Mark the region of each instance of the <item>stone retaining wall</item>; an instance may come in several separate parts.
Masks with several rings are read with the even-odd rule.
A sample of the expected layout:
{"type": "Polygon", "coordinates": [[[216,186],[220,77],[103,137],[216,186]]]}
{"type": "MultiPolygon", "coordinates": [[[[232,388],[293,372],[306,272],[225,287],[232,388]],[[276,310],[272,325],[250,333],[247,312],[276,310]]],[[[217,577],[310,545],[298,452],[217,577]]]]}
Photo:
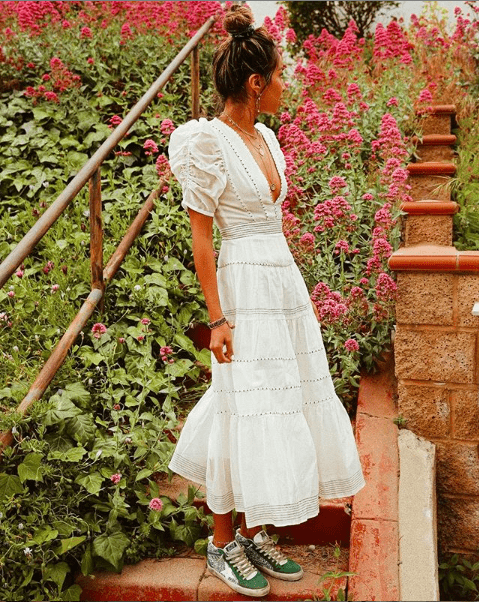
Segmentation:
{"type": "Polygon", "coordinates": [[[396,316],[395,356],[399,412],[407,421],[407,428],[435,443],[437,449],[438,533],[440,550],[444,554],[455,552],[477,554],[479,549],[479,318],[471,315],[474,303],[479,300],[479,252],[459,252],[452,245],[453,214],[459,209],[450,199],[449,188],[444,185],[453,173],[452,154],[451,119],[454,107],[436,107],[424,121],[424,139],[418,148],[419,164],[410,164],[413,203],[404,203],[404,246],[390,258],[390,268],[397,271],[398,293],[396,316]]]}

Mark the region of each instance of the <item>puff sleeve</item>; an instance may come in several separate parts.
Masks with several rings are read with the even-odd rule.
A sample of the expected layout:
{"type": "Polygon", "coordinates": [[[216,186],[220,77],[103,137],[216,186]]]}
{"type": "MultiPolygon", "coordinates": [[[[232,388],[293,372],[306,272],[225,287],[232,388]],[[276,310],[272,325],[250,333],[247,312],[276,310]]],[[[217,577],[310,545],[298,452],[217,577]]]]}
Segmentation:
{"type": "Polygon", "coordinates": [[[222,154],[215,134],[209,129],[207,120],[203,118],[198,121],[193,120],[179,127],[171,134],[169,146],[169,158],[171,169],[181,185],[183,193],[183,199],[181,204],[185,209],[190,208],[202,214],[212,217],[217,209],[220,197],[225,189],[227,181],[222,154]]]}

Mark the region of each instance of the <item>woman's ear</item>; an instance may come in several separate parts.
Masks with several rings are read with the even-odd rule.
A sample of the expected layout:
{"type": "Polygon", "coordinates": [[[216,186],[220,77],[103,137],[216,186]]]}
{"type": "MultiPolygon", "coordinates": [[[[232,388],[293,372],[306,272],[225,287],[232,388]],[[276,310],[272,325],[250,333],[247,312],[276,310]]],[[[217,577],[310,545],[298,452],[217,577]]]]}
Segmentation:
{"type": "Polygon", "coordinates": [[[253,74],[249,76],[248,81],[249,86],[251,90],[254,94],[255,96],[259,94],[263,91],[264,85],[264,78],[259,74],[253,74]]]}

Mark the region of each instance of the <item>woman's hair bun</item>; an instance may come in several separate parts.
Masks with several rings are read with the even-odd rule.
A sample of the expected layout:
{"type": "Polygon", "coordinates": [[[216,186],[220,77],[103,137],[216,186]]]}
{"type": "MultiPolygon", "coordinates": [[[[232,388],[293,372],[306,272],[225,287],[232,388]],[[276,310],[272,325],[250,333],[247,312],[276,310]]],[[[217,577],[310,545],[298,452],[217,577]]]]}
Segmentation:
{"type": "Polygon", "coordinates": [[[237,35],[246,32],[252,25],[254,21],[253,13],[249,7],[241,5],[233,5],[226,13],[223,24],[225,30],[231,35],[237,35]]]}

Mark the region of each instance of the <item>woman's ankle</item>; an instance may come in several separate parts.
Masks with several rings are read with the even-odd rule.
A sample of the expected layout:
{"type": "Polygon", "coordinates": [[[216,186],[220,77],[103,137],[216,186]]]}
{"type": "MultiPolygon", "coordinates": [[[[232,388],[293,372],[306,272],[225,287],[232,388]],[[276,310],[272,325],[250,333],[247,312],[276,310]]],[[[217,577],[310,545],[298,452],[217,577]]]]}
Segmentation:
{"type": "Polygon", "coordinates": [[[249,539],[253,539],[255,535],[261,531],[262,527],[246,528],[245,526],[241,525],[240,530],[240,534],[244,537],[249,539]]]}
{"type": "Polygon", "coordinates": [[[212,542],[215,547],[219,548],[223,548],[230,543],[231,543],[232,540],[224,542],[222,541],[217,541],[213,538],[212,542]]]}

